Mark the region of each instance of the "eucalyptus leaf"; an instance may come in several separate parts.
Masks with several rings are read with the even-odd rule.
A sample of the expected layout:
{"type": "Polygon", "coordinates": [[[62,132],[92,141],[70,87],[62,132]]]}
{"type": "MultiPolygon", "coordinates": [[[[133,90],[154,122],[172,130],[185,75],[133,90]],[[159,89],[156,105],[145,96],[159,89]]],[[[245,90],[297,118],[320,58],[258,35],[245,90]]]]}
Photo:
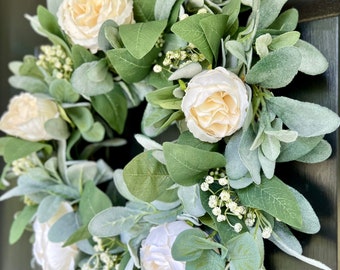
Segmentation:
{"type": "Polygon", "coordinates": [[[80,94],[86,96],[92,96],[107,93],[113,89],[114,85],[111,73],[109,72],[108,67],[104,59],[100,61],[96,61],[88,62],[84,63],[75,70],[72,74],[71,79],[71,83],[75,91],[80,94]]]}
{"type": "Polygon", "coordinates": [[[181,133],[178,138],[177,141],[178,144],[188,145],[202,150],[211,151],[217,150],[218,145],[216,142],[216,144],[205,142],[204,142],[194,137],[192,133],[189,131],[185,131],[181,133]]]}
{"type": "Polygon", "coordinates": [[[128,111],[126,99],[122,91],[118,85],[115,85],[113,90],[107,93],[100,95],[93,96],[91,99],[91,102],[95,110],[104,118],[111,128],[120,134],[124,131],[125,123],[127,116],[127,109],[128,111]]]}
{"type": "Polygon", "coordinates": [[[98,45],[101,51],[106,51],[113,48],[118,48],[122,47],[121,42],[118,31],[118,25],[115,21],[111,20],[106,20],[101,26],[99,31],[98,38],[98,45]]]}
{"type": "Polygon", "coordinates": [[[127,231],[135,224],[139,221],[142,216],[139,212],[125,207],[112,207],[102,211],[94,216],[94,217],[90,222],[88,227],[89,231],[93,236],[102,237],[110,237],[119,235],[125,231],[127,231]]]}
{"type": "Polygon", "coordinates": [[[61,38],[63,38],[63,35],[58,23],[57,18],[56,16],[55,16],[51,13],[44,7],[40,5],[39,5],[37,9],[37,15],[41,26],[47,31],[52,34],[57,36],[61,38]]]}
{"type": "Polygon", "coordinates": [[[275,37],[273,39],[269,46],[270,49],[272,50],[276,50],[284,47],[291,46],[295,45],[298,41],[300,37],[300,33],[297,31],[290,31],[275,37]]]}
{"type": "Polygon", "coordinates": [[[129,162],[125,167],[123,173],[124,178],[128,189],[132,195],[144,201],[149,202],[153,201],[157,199],[164,193],[171,193],[169,189],[174,183],[170,177],[165,166],[157,161],[153,156],[151,151],[147,151],[138,155],[129,162]]]}
{"type": "Polygon", "coordinates": [[[9,236],[9,243],[12,244],[16,243],[20,238],[24,232],[26,228],[26,227],[32,220],[37,210],[37,206],[25,206],[23,210],[17,215],[14,221],[11,226],[9,236]]]}
{"type": "Polygon", "coordinates": [[[265,57],[264,57],[252,66],[246,76],[246,82],[250,84],[258,84],[263,87],[268,88],[280,88],[285,86],[289,84],[293,79],[298,72],[301,64],[301,55],[298,49],[292,46],[288,47],[285,47],[274,51],[270,53],[265,57]]]}
{"type": "Polygon", "coordinates": [[[62,118],[58,117],[59,118],[54,118],[50,119],[44,123],[44,127],[47,132],[53,139],[58,140],[63,140],[68,138],[70,134],[66,123],[62,118]]]}
{"type": "Polygon", "coordinates": [[[133,195],[131,193],[128,189],[128,188],[124,180],[123,174],[123,170],[121,169],[116,169],[113,174],[113,178],[115,186],[120,194],[126,199],[131,202],[142,202],[142,201],[138,199],[133,195]]]}
{"type": "Polygon", "coordinates": [[[302,214],[300,210],[298,202],[295,196],[288,186],[276,177],[275,176],[269,180],[262,176],[261,184],[258,185],[254,184],[243,189],[237,190],[237,193],[239,197],[241,202],[244,206],[256,208],[262,210],[266,212],[285,223],[292,226],[296,228],[302,228],[303,221],[302,220],[302,214]]]}
{"type": "Polygon", "coordinates": [[[79,98],[79,94],[75,92],[71,84],[67,81],[63,79],[55,79],[50,83],[49,88],[49,92],[53,98],[62,103],[75,103],[79,98]]]}
{"type": "Polygon", "coordinates": [[[299,136],[306,137],[312,137],[326,134],[330,133],[334,131],[339,127],[340,123],[340,117],[334,112],[327,108],[314,103],[304,102],[292,99],[285,97],[272,97],[267,100],[268,108],[278,116],[289,129],[293,130],[298,132],[299,136]]]}
{"type": "Polygon", "coordinates": [[[171,13],[171,11],[177,0],[169,0],[165,1],[161,0],[156,0],[154,8],[154,14],[156,20],[167,20],[169,17],[171,13]]]}
{"type": "Polygon", "coordinates": [[[92,115],[89,109],[85,107],[75,107],[66,109],[65,110],[67,114],[76,126],[79,128],[80,132],[84,132],[88,130],[93,126],[94,122],[93,116],[92,115]]]}
{"type": "Polygon", "coordinates": [[[77,227],[78,221],[76,215],[74,212],[69,212],[60,217],[52,226],[49,230],[48,233],[48,239],[52,242],[57,243],[64,242],[79,228],[77,227]]]}
{"type": "Polygon", "coordinates": [[[164,153],[167,164],[167,169],[172,179],[177,183],[184,186],[190,186],[196,184],[202,180],[204,176],[208,174],[209,169],[214,168],[224,167],[226,163],[224,156],[216,152],[211,152],[195,148],[191,146],[184,145],[180,145],[175,143],[165,142],[163,146],[164,153]]]}
{"type": "MultiPolygon", "coordinates": [[[[73,244],[82,240],[91,238],[91,234],[89,232],[86,224],[77,229],[72,235],[70,235],[63,245],[63,247],[65,247],[73,244]]],[[[93,251],[89,253],[92,254],[93,252],[93,251]]],[[[77,245],[79,244],[78,242],[77,245]]]]}
{"type": "Polygon", "coordinates": [[[151,21],[155,19],[154,14],[154,9],[156,1],[157,0],[147,0],[149,1],[143,0],[134,0],[133,3],[133,5],[134,17],[137,22],[140,22],[151,21]]]}
{"type": "Polygon", "coordinates": [[[174,94],[173,96],[173,91],[179,86],[177,85],[174,85],[160,89],[158,89],[147,94],[146,97],[147,101],[152,104],[160,107],[167,110],[179,110],[181,107],[181,99],[175,98],[174,94]]]}
{"type": "Polygon", "coordinates": [[[191,186],[180,186],[178,189],[178,196],[181,201],[182,204],[185,212],[196,217],[200,217],[204,215],[206,212],[202,205],[200,197],[200,188],[198,184],[191,186]]]}
{"type": "Polygon", "coordinates": [[[90,181],[87,181],[84,187],[84,190],[81,196],[79,204],[79,211],[81,218],[82,222],[84,225],[89,223],[92,218],[98,213],[112,206],[112,204],[108,196],[98,188],[95,186],[94,182],[90,181]]]}
{"type": "Polygon", "coordinates": [[[200,25],[200,21],[204,18],[213,17],[213,15],[205,14],[196,14],[189,17],[183,20],[179,21],[172,25],[171,31],[183,39],[195,45],[211,64],[213,60],[213,53],[211,49],[210,45],[204,32],[200,25]]]}
{"type": "Polygon", "coordinates": [[[76,45],[73,45],[71,50],[74,69],[76,69],[82,65],[83,64],[88,62],[92,62],[97,60],[97,57],[94,55],[88,50],[82,46],[78,45],[74,44],[76,45]]]}
{"type": "Polygon", "coordinates": [[[142,58],[138,59],[132,56],[126,48],[119,48],[117,49],[110,50],[106,52],[106,53],[109,60],[115,70],[121,77],[124,81],[128,83],[132,83],[137,82],[145,78],[150,72],[154,59],[156,59],[158,55],[158,49],[154,49],[152,50],[142,58]]]}
{"type": "Polygon", "coordinates": [[[225,268],[225,263],[226,265],[225,259],[222,259],[221,256],[214,251],[212,250],[204,250],[202,254],[197,260],[186,262],[186,270],[198,270],[196,269],[205,270],[212,270],[210,269],[219,270],[224,270],[225,268]]]}
{"type": "Polygon", "coordinates": [[[237,270],[260,269],[262,264],[260,251],[258,246],[253,237],[247,232],[242,234],[228,241],[227,245],[228,251],[228,258],[230,261],[230,269],[237,270]]]}
{"type": "Polygon", "coordinates": [[[258,148],[258,153],[259,161],[261,165],[262,170],[267,179],[271,179],[274,175],[276,164],[275,160],[272,160],[266,157],[260,148],[259,150],[258,148]]]}
{"type": "Polygon", "coordinates": [[[153,21],[131,24],[124,24],[119,27],[119,33],[123,43],[127,49],[130,54],[137,59],[141,59],[148,53],[149,53],[154,46],[164,30],[167,24],[167,20],[161,20],[159,21],[153,21]]]}
{"type": "Polygon", "coordinates": [[[59,208],[61,203],[63,200],[60,196],[50,195],[51,196],[46,196],[40,203],[37,210],[37,218],[38,222],[42,223],[46,222],[56,213],[59,208]]]}

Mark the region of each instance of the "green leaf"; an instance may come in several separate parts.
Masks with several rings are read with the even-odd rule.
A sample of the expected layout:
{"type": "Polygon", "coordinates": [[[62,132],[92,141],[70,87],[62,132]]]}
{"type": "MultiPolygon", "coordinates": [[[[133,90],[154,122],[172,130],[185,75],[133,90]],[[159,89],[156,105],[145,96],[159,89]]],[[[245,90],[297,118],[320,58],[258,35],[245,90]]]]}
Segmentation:
{"type": "Polygon", "coordinates": [[[120,87],[115,84],[115,88],[111,91],[105,94],[93,96],[91,99],[91,103],[96,111],[104,118],[111,128],[120,134],[123,132],[127,115],[128,108],[127,107],[127,102],[125,97],[120,87]]]}
{"type": "Polygon", "coordinates": [[[15,75],[20,75],[25,76],[32,77],[43,80],[44,79],[44,75],[41,70],[41,68],[37,66],[37,58],[33,56],[27,55],[23,57],[23,62],[20,64],[19,69],[17,72],[13,72],[13,63],[10,67],[10,68],[15,75]]]}
{"type": "Polygon", "coordinates": [[[47,222],[56,212],[59,209],[60,205],[60,204],[63,200],[61,197],[53,195],[49,195],[51,196],[46,196],[40,203],[38,207],[37,214],[37,220],[41,223],[47,222]]]}
{"type": "Polygon", "coordinates": [[[218,144],[208,143],[209,142],[204,142],[194,137],[192,133],[189,131],[185,131],[181,133],[178,138],[177,141],[178,144],[188,145],[202,150],[210,151],[217,150],[218,144]]]}
{"type": "Polygon", "coordinates": [[[108,58],[115,70],[121,77],[124,81],[128,83],[132,83],[140,81],[146,77],[150,72],[153,62],[158,56],[158,50],[156,49],[151,50],[147,55],[140,59],[136,59],[136,58],[132,56],[126,48],[120,48],[116,49],[110,50],[106,52],[108,58]]]}
{"type": "Polygon", "coordinates": [[[78,223],[77,217],[75,213],[73,212],[68,212],[59,218],[52,226],[49,230],[48,233],[48,239],[52,242],[56,243],[65,242],[73,233],[77,231],[78,227],[77,225],[78,223]]]}
{"type": "Polygon", "coordinates": [[[70,235],[66,241],[64,242],[63,247],[65,247],[73,244],[77,242],[85,239],[89,239],[91,236],[91,235],[88,230],[87,224],[86,224],[77,229],[74,233],[70,235]]]}
{"type": "Polygon", "coordinates": [[[171,13],[171,11],[177,0],[169,0],[165,1],[161,0],[156,0],[154,8],[155,19],[159,21],[162,20],[168,20],[169,17],[171,13]]]}
{"type": "Polygon", "coordinates": [[[93,116],[92,115],[89,109],[85,107],[72,107],[74,108],[69,108],[65,110],[67,114],[74,123],[79,129],[82,132],[84,132],[88,130],[93,126],[94,122],[93,116]]]}
{"type": "Polygon", "coordinates": [[[228,241],[227,245],[228,251],[228,258],[230,262],[231,269],[243,270],[254,269],[260,269],[262,264],[260,251],[258,246],[253,237],[247,232],[240,235],[228,241]]]}
{"type": "Polygon", "coordinates": [[[219,153],[215,152],[211,152],[195,148],[191,146],[185,145],[175,144],[177,143],[164,142],[163,147],[164,153],[167,164],[167,168],[172,179],[177,183],[184,186],[190,186],[196,184],[201,181],[204,176],[208,174],[209,169],[215,168],[224,167],[226,163],[224,156],[219,153]]]}
{"type": "Polygon", "coordinates": [[[262,176],[261,183],[260,185],[253,184],[244,189],[236,190],[239,197],[241,202],[244,206],[256,208],[262,210],[266,212],[285,223],[292,226],[296,228],[302,228],[302,215],[296,198],[288,186],[281,181],[281,180],[274,176],[273,178],[269,180],[262,176]]]}
{"type": "Polygon", "coordinates": [[[44,127],[47,132],[53,139],[58,140],[63,140],[68,138],[70,134],[68,130],[68,127],[66,123],[62,118],[58,117],[59,118],[54,118],[50,119],[44,123],[44,127]]]}
{"type": "Polygon", "coordinates": [[[300,71],[306,74],[311,75],[315,75],[320,74],[326,71],[328,67],[328,61],[318,49],[309,43],[305,41],[301,40],[298,40],[298,41],[295,45],[298,49],[302,57],[301,66],[300,64],[299,71],[300,71]]]}
{"type": "Polygon", "coordinates": [[[84,225],[89,223],[92,218],[98,213],[112,206],[112,204],[108,196],[98,188],[95,185],[93,181],[87,181],[84,187],[84,190],[81,196],[79,204],[79,211],[81,218],[82,222],[84,225]]]}
{"type": "Polygon", "coordinates": [[[151,21],[155,19],[154,14],[154,9],[156,1],[157,0],[134,0],[133,3],[134,19],[138,22],[140,22],[151,21]]]}
{"type": "Polygon", "coordinates": [[[196,217],[200,217],[204,215],[206,212],[202,205],[200,197],[200,189],[199,185],[195,185],[191,186],[180,186],[178,189],[178,196],[184,208],[184,212],[196,217]]]}
{"type": "Polygon", "coordinates": [[[95,122],[90,129],[86,130],[87,131],[82,132],[82,135],[85,140],[89,142],[99,142],[103,140],[105,135],[105,129],[103,125],[99,122],[95,122]]]}
{"type": "Polygon", "coordinates": [[[74,69],[76,69],[82,65],[83,64],[88,62],[92,62],[97,60],[97,57],[94,55],[88,50],[82,46],[78,45],[73,45],[71,50],[74,69]]]}
{"type": "Polygon", "coordinates": [[[248,64],[247,63],[245,52],[245,49],[242,43],[238,41],[234,40],[229,40],[225,42],[225,48],[234,56],[244,64],[248,64]]]}
{"type": "Polygon", "coordinates": [[[213,62],[213,54],[211,50],[210,45],[204,32],[200,25],[200,21],[204,18],[208,18],[207,17],[211,18],[216,15],[202,14],[198,14],[187,17],[187,18],[176,23],[171,27],[171,31],[183,39],[193,44],[198,48],[201,53],[203,53],[207,60],[211,63],[213,62]]]}
{"type": "Polygon", "coordinates": [[[174,183],[170,177],[165,166],[156,160],[153,156],[151,151],[145,151],[134,158],[126,165],[124,169],[123,174],[127,187],[131,194],[140,199],[146,202],[151,202],[159,198],[163,193],[177,192],[168,190],[174,183]]]}
{"type": "Polygon", "coordinates": [[[47,31],[52,34],[61,38],[63,38],[63,35],[60,29],[56,16],[55,16],[51,13],[44,7],[40,5],[39,5],[37,9],[38,20],[39,20],[41,26],[47,31]]]}
{"type": "Polygon", "coordinates": [[[207,250],[209,251],[204,250],[201,256],[201,257],[196,260],[187,262],[186,265],[186,270],[198,270],[196,269],[205,270],[209,270],[213,269],[216,270],[224,270],[225,268],[225,264],[226,264],[225,260],[221,258],[221,256],[214,251],[212,250],[207,250]]]}
{"type": "Polygon", "coordinates": [[[50,83],[49,88],[49,92],[53,98],[55,98],[58,102],[63,103],[76,103],[79,98],[79,94],[75,92],[71,84],[67,81],[63,79],[55,79],[50,83]]]}
{"type": "Polygon", "coordinates": [[[119,33],[123,43],[131,55],[137,59],[141,59],[148,53],[149,53],[154,46],[167,25],[166,19],[161,21],[152,21],[140,23],[120,25],[119,29],[119,33]]]}
{"type": "Polygon", "coordinates": [[[249,71],[246,76],[246,82],[250,84],[258,84],[263,87],[268,88],[280,88],[285,86],[289,84],[293,79],[298,72],[301,64],[301,55],[298,49],[294,47],[290,46],[291,47],[285,47],[274,51],[270,53],[265,57],[258,61],[249,71]]]}
{"type": "Polygon", "coordinates": [[[277,162],[286,162],[296,160],[304,156],[313,150],[321,141],[323,136],[318,136],[316,137],[298,137],[297,140],[291,143],[282,143],[281,146],[281,152],[277,160],[277,162]]]}
{"type": "Polygon", "coordinates": [[[9,84],[13,87],[19,89],[24,90],[31,93],[47,93],[48,91],[48,85],[44,82],[41,80],[37,78],[26,76],[14,75],[16,76],[13,76],[9,77],[9,84]]]}
{"type": "Polygon", "coordinates": [[[11,226],[10,230],[9,239],[9,243],[12,244],[16,243],[20,238],[24,232],[26,228],[26,227],[31,221],[37,210],[37,206],[25,206],[23,210],[17,215],[14,221],[11,226]]]}
{"type": "Polygon", "coordinates": [[[114,85],[112,76],[108,69],[108,67],[105,60],[99,60],[101,61],[96,61],[84,63],[75,70],[74,71],[71,77],[71,83],[75,91],[80,94],[86,96],[92,96],[102,94],[109,92],[113,89],[114,85]]]}
{"type": "Polygon", "coordinates": [[[295,226],[294,228],[299,231],[310,234],[314,234],[320,231],[320,222],[311,205],[303,195],[293,188],[289,187],[291,191],[295,197],[298,203],[300,211],[302,215],[302,226],[297,228],[295,226]]]}
{"type": "Polygon", "coordinates": [[[303,102],[285,97],[272,97],[267,100],[268,108],[278,116],[289,129],[293,130],[298,132],[299,136],[306,137],[312,137],[326,134],[330,133],[334,131],[339,127],[340,123],[340,117],[336,113],[325,107],[323,107],[317,104],[307,102],[303,102]]]}
{"type": "Polygon", "coordinates": [[[216,242],[215,242],[208,238],[205,232],[199,229],[188,229],[183,231],[177,236],[175,241],[172,246],[171,253],[174,259],[178,261],[192,261],[196,260],[200,258],[204,250],[221,249],[223,253],[226,253],[226,248],[222,245],[216,242]]]}
{"type": "Polygon", "coordinates": [[[152,106],[150,103],[148,103],[144,112],[142,120],[142,129],[143,133],[150,137],[152,137],[156,136],[164,131],[166,127],[163,127],[163,125],[171,116],[173,114],[173,110],[167,110],[157,107],[152,106]]]}
{"type": "Polygon", "coordinates": [[[221,40],[224,36],[225,32],[225,28],[228,21],[228,16],[223,14],[215,14],[214,16],[210,16],[206,18],[204,18],[199,21],[201,28],[202,28],[207,40],[212,52],[214,56],[215,61],[219,60],[218,59],[219,53],[219,49],[221,45],[221,40]]]}
{"type": "Polygon", "coordinates": [[[276,164],[275,160],[271,160],[263,154],[263,153],[261,149],[258,149],[258,155],[259,161],[261,165],[262,170],[267,179],[271,179],[274,175],[276,164]]]}
{"type": "Polygon", "coordinates": [[[98,38],[98,45],[101,51],[106,51],[113,48],[121,48],[122,46],[121,41],[118,30],[118,26],[116,22],[112,20],[106,20],[101,26],[99,31],[98,38]]]}
{"type": "Polygon", "coordinates": [[[156,105],[164,109],[175,110],[179,110],[181,107],[181,99],[175,98],[174,94],[173,96],[173,91],[179,86],[177,85],[173,85],[160,89],[158,89],[147,94],[146,96],[146,100],[150,103],[154,105],[156,105]]]}
{"type": "Polygon", "coordinates": [[[122,233],[127,231],[139,221],[142,216],[139,211],[132,210],[128,208],[124,207],[112,207],[98,213],[90,222],[88,228],[91,235],[99,237],[111,237],[119,235],[122,233]]]}
{"type": "Polygon", "coordinates": [[[298,9],[292,8],[281,13],[275,20],[268,28],[271,29],[275,29],[285,31],[292,31],[296,29],[298,22],[299,14],[297,10],[298,9]]]}
{"type": "Polygon", "coordinates": [[[260,2],[259,21],[258,25],[258,29],[262,29],[266,28],[272,23],[273,23],[280,13],[281,10],[283,6],[287,1],[288,0],[278,0],[274,1],[270,0],[261,0],[260,2]]]}
{"type": "Polygon", "coordinates": [[[48,144],[41,143],[28,141],[17,138],[11,137],[2,137],[4,138],[0,138],[0,145],[2,149],[3,147],[3,155],[6,163],[12,163],[13,161],[23,157],[25,157],[32,153],[37,152],[43,149],[44,149],[48,152],[52,152],[52,147],[48,144]]]}
{"type": "MultiPolygon", "coordinates": [[[[243,131],[241,139],[239,146],[238,152],[242,161],[244,165],[248,170],[253,180],[257,185],[261,182],[260,171],[261,168],[260,163],[258,158],[258,154],[256,150],[250,150],[253,142],[255,139],[255,135],[251,127],[250,127],[245,131],[243,131]]],[[[242,167],[240,164],[241,168],[242,170],[242,167]]]]}
{"type": "Polygon", "coordinates": [[[300,33],[297,31],[290,31],[292,32],[287,32],[278,36],[274,37],[269,47],[272,50],[276,50],[284,47],[291,46],[295,45],[298,41],[300,37],[300,33]]]}
{"type": "Polygon", "coordinates": [[[279,139],[273,136],[268,135],[266,136],[265,136],[263,141],[261,145],[261,149],[265,157],[267,157],[269,160],[274,161],[276,160],[280,153],[280,149],[281,147],[279,139]]]}
{"type": "Polygon", "coordinates": [[[311,151],[304,155],[298,158],[297,161],[307,163],[316,163],[324,161],[330,157],[332,153],[332,148],[330,144],[325,140],[321,140],[319,144],[311,151]]]}

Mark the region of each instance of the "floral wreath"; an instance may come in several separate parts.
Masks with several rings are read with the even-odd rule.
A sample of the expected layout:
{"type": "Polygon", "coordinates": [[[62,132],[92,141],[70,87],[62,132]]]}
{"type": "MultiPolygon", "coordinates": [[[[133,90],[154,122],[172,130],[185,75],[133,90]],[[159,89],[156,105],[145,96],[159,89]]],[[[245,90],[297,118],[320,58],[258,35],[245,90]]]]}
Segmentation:
{"type": "Polygon", "coordinates": [[[327,60],[314,46],[301,39],[297,30],[298,14],[297,9],[283,9],[286,0],[103,0],[52,0],[47,2],[47,8],[39,5],[36,16],[27,16],[34,30],[49,40],[50,44],[41,46],[38,55],[26,55],[23,60],[10,63],[10,85],[23,91],[12,98],[0,122],[0,129],[8,135],[0,138],[0,152],[6,163],[0,180],[3,190],[15,181],[16,185],[1,196],[1,201],[17,196],[23,200],[24,207],[15,217],[9,236],[10,244],[17,242],[26,228],[33,228],[33,260],[44,269],[177,269],[210,269],[223,270],[264,269],[264,242],[269,240],[286,253],[321,269],[331,269],[322,263],[304,256],[299,242],[290,229],[313,235],[319,231],[320,223],[310,203],[296,190],[274,175],[277,163],[294,161],[313,163],[324,161],[331,155],[331,147],[323,135],[336,131],[340,123],[339,116],[327,108],[314,104],[276,95],[276,89],[286,87],[300,71],[311,76],[323,73],[328,67],[327,60]],[[131,125],[140,126],[140,130],[130,129],[131,125]]]}

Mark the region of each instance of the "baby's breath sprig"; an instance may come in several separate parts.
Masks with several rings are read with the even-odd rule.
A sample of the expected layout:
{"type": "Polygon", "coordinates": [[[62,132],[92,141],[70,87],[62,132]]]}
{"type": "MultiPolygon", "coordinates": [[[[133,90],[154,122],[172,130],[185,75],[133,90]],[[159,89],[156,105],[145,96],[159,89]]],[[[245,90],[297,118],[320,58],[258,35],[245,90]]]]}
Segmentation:
{"type": "Polygon", "coordinates": [[[41,50],[41,54],[39,54],[36,64],[46,70],[50,75],[59,79],[64,79],[69,80],[71,75],[73,71],[73,63],[71,58],[67,56],[67,55],[60,45],[44,45],[40,47],[41,50]]]}

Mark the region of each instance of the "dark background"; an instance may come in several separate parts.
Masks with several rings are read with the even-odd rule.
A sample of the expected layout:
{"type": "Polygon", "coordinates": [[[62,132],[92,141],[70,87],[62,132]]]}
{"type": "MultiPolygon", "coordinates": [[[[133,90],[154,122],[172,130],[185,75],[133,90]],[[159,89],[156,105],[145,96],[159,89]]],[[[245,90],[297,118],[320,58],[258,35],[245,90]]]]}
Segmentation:
{"type": "MultiPolygon", "coordinates": [[[[324,262],[334,270],[340,269],[338,244],[339,240],[338,226],[339,222],[339,206],[340,198],[338,194],[340,170],[339,157],[339,133],[336,132],[326,137],[333,146],[333,155],[328,161],[314,165],[303,165],[296,163],[291,163],[279,167],[278,172],[281,178],[302,192],[311,203],[320,219],[322,228],[320,233],[312,236],[300,234],[296,234],[303,245],[304,254],[324,262]]],[[[317,102],[339,113],[339,28],[340,0],[291,0],[285,7],[296,7],[300,13],[300,23],[299,28],[302,33],[302,38],[312,43],[324,53],[330,64],[328,71],[323,75],[312,77],[298,76],[289,90],[285,93],[298,99],[317,102]]],[[[0,114],[6,109],[10,96],[18,92],[8,86],[7,79],[10,74],[7,66],[9,61],[16,60],[21,60],[24,55],[33,53],[35,46],[42,44],[44,40],[34,33],[24,16],[25,12],[34,16],[38,4],[46,3],[40,0],[0,0],[0,114]]],[[[30,262],[32,255],[28,232],[16,245],[8,246],[8,235],[14,213],[22,208],[22,204],[17,199],[0,202],[0,270],[30,270],[30,262]]],[[[266,250],[266,264],[267,270],[305,270],[313,268],[283,253],[269,244],[266,250]]]]}

